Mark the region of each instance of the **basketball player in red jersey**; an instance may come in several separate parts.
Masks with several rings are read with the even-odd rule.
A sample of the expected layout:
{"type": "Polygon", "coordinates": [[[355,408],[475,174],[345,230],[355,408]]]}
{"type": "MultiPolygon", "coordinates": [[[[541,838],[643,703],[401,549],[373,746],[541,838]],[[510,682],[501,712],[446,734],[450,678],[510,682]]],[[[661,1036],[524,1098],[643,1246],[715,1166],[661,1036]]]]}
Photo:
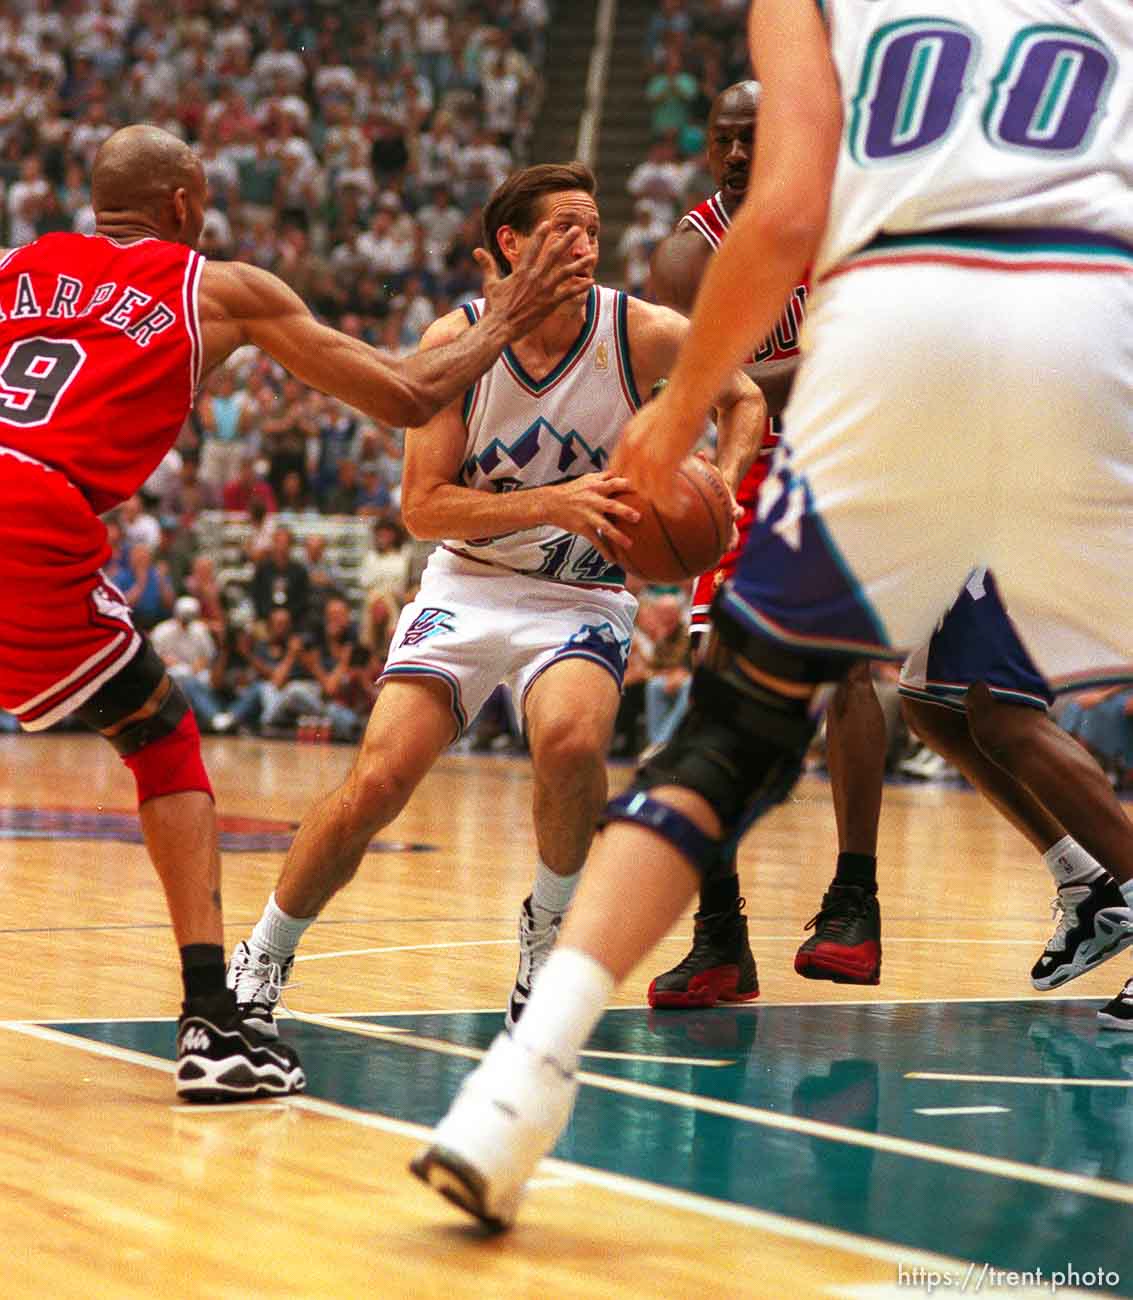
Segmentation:
{"type": "MultiPolygon", "coordinates": [[[[795,968],[806,977],[865,984],[878,983],[880,962],[880,920],[876,898],[876,846],[886,745],[885,724],[866,663],[858,664],[837,688],[827,715],[828,752],[840,852],[835,877],[812,924],[814,932],[797,953],[795,968]]],[[[658,245],[651,260],[650,289],[655,300],[690,315],[700,281],[746,193],[753,156],[760,87],[756,81],[743,81],[726,88],[715,98],[708,120],[708,164],[718,191],[688,212],[671,235],[658,245]]],[[[647,997],[652,1007],[696,1007],[754,1000],[758,995],[758,979],[735,869],[702,884],[692,948],[680,964],[652,980],[647,997]]],[[[778,438],[776,418],[786,404],[797,363],[807,292],[805,281],[795,288],[774,333],[753,352],[746,370],[764,392],[771,418],[758,456],[735,493],[742,513],[739,544],[696,583],[691,614],[693,635],[708,635],[711,599],[736,566],[778,438]]]]}
{"type": "Polygon", "coordinates": [[[200,377],[245,343],[257,345],[302,380],[391,425],[421,424],[465,390],[516,339],[561,303],[590,291],[593,256],[568,260],[577,229],[552,238],[548,227],[538,232],[521,264],[503,281],[485,265],[487,310],[483,320],[447,346],[398,361],[317,322],[295,294],[268,272],[240,263],[210,264],[195,251],[207,200],[203,168],[187,145],[157,128],[133,125],[110,136],[96,156],[91,178],[96,235],[51,234],[0,256],[0,655],[0,704],[32,732],[72,713],[110,740],[134,775],[145,842],[163,885],[180,954],[185,998],[178,1034],[177,1093],[186,1100],[215,1101],[291,1093],[304,1087],[304,1073],[294,1051],[241,1025],[226,981],[214,802],[192,713],[153,649],[132,625],[129,608],[100,570],[111,554],[100,515],[135,492],[172,445],[190,409],[200,377]]]}

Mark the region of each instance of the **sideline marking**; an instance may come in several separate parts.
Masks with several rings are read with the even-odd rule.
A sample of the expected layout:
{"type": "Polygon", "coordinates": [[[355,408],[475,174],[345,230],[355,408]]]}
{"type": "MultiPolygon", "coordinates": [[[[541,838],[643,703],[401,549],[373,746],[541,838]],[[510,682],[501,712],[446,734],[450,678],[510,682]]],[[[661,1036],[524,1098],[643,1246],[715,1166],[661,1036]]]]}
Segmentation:
{"type": "MultiPolygon", "coordinates": [[[[937,1270],[964,1270],[970,1261],[855,1234],[736,1203],[721,1201],[627,1176],[547,1157],[539,1165],[540,1174],[595,1186],[611,1192],[739,1226],[896,1265],[916,1264],[937,1270]]],[[[428,1140],[432,1131],[425,1127],[371,1112],[353,1110],[345,1106],[297,1093],[285,1099],[284,1107],[418,1141],[428,1140]]],[[[27,1022],[0,1021],[0,1028],[58,1045],[172,1074],[176,1071],[173,1062],[27,1022]]],[[[250,1100],[228,1108],[246,1114],[258,1112],[262,1104],[250,1100]]],[[[407,1184],[426,1194],[420,1184],[407,1179],[407,1184]]]]}
{"type": "Polygon", "coordinates": [[[1133,1088],[1133,1079],[1092,1079],[962,1074],[927,1072],[909,1072],[904,1077],[911,1079],[942,1081],[990,1083],[1068,1087],[1102,1087],[1133,1088]]]}
{"type": "Polygon", "coordinates": [[[928,1116],[977,1115],[983,1114],[1010,1113],[1011,1108],[995,1105],[987,1105],[985,1106],[915,1108],[915,1113],[928,1116]]]}

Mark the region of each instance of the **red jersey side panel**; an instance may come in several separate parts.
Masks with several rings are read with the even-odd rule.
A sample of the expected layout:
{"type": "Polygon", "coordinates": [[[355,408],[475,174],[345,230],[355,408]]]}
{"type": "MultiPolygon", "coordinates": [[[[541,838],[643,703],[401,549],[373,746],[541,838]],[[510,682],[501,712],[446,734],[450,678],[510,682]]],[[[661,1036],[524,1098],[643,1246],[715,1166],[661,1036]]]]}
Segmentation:
{"type": "Polygon", "coordinates": [[[86,496],[97,514],[114,507],[138,489],[173,444],[191,408],[200,369],[200,337],[197,316],[197,292],[203,259],[187,247],[151,238],[124,245],[106,238],[63,233],[45,236],[11,253],[0,266],[0,446],[17,450],[59,470],[86,496]]]}
{"type": "MultiPolygon", "coordinates": [[[[738,525],[739,541],[737,548],[725,554],[718,566],[702,575],[695,584],[691,610],[691,624],[694,629],[707,627],[709,608],[716,590],[733,571],[749,531],[760,489],[769,469],[772,456],[779,439],[777,423],[769,420],[757,458],[739,486],[736,495],[737,502],[743,509],[743,515],[738,525]]],[[[757,383],[761,365],[790,359],[798,355],[809,285],[805,281],[795,288],[773,333],[755,350],[744,368],[757,383]]],[[[697,205],[682,218],[677,228],[694,229],[716,250],[730,227],[730,218],[724,206],[721,193],[717,193],[697,205]]]]}

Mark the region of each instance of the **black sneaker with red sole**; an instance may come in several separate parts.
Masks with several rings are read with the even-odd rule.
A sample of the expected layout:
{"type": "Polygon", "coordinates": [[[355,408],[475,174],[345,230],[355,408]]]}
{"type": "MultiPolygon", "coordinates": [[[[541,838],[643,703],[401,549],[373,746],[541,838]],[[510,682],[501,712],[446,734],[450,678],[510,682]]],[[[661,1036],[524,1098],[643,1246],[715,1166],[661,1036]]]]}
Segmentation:
{"type": "Polygon", "coordinates": [[[806,978],[853,984],[874,985],[879,984],[882,952],[879,905],[875,893],[860,886],[833,883],[823,897],[821,909],[806,925],[815,932],[798,949],[794,962],[796,972],[806,978]]]}
{"type": "Polygon", "coordinates": [[[658,976],[650,983],[647,995],[649,1006],[656,1009],[669,1008],[711,1007],[721,1003],[740,1003],[753,1001],[759,997],[757,968],[748,938],[747,919],[742,912],[745,900],[739,899],[735,907],[725,912],[695,915],[693,944],[691,950],[677,966],[658,976]]]}

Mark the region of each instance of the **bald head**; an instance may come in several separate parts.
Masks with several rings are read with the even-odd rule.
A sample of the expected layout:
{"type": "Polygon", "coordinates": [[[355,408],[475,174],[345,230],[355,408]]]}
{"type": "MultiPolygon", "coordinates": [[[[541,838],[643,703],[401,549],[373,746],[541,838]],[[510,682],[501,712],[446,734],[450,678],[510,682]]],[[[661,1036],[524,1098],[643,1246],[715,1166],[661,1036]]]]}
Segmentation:
{"type": "Polygon", "coordinates": [[[203,170],[191,148],[178,138],[156,126],[138,124],[115,131],[98,149],[93,165],[91,185],[92,203],[100,228],[142,226],[161,237],[194,244],[200,229],[196,216],[203,217],[205,190],[203,170]]]}
{"type": "Polygon", "coordinates": [[[762,89],[757,81],[747,80],[728,86],[716,96],[710,111],[708,125],[708,165],[714,180],[722,194],[724,203],[729,212],[734,211],[742,201],[747,188],[754,151],[755,120],[762,89]]]}
{"type": "Polygon", "coordinates": [[[754,80],[744,80],[728,86],[715,97],[710,110],[709,119],[710,126],[718,116],[743,116],[754,118],[761,95],[761,84],[754,80]]]}

